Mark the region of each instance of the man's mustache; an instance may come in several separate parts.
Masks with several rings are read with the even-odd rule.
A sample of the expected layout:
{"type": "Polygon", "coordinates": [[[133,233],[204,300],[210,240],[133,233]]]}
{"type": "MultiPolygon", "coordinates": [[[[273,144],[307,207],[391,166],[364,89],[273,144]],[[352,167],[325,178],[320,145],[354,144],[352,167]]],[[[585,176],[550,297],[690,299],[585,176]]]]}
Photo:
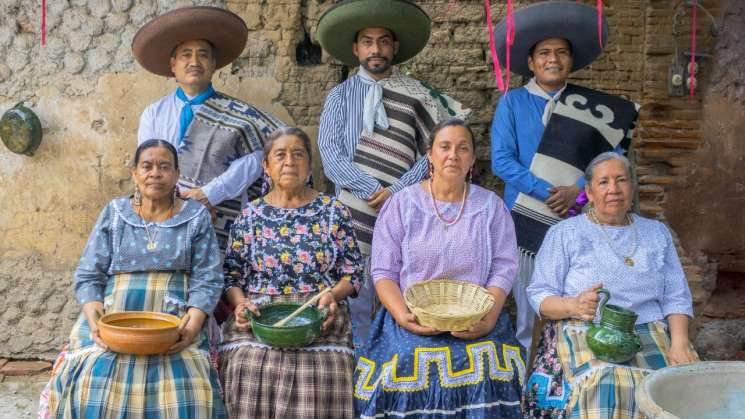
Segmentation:
{"type": "Polygon", "coordinates": [[[387,59],[387,57],[376,55],[372,55],[374,56],[370,56],[365,59],[365,62],[368,62],[373,59],[380,59],[386,61],[386,62],[390,60],[387,59]]]}

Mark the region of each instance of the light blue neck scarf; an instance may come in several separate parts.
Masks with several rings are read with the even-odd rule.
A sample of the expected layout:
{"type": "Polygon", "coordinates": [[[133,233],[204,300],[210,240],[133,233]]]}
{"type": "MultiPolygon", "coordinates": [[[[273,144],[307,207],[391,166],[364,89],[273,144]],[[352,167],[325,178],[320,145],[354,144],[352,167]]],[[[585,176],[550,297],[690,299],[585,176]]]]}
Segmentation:
{"type": "Polygon", "coordinates": [[[210,82],[208,89],[191,99],[188,98],[180,86],[176,91],[176,97],[185,103],[181,111],[180,116],[179,146],[181,146],[187,130],[193,119],[194,115],[191,107],[194,105],[201,105],[215,93],[215,90],[210,82]]]}
{"type": "Polygon", "coordinates": [[[361,65],[357,74],[362,82],[370,86],[365,97],[363,115],[363,132],[369,135],[373,135],[375,125],[379,126],[381,129],[386,130],[389,128],[389,123],[383,103],[383,87],[387,79],[379,80],[374,79],[361,65]]]}

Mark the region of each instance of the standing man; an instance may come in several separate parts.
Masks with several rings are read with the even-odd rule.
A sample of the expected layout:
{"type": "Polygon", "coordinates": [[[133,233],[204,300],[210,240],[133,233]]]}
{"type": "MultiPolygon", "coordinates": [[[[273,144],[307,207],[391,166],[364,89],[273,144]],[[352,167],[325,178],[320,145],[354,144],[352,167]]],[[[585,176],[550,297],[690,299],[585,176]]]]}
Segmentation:
{"type": "Polygon", "coordinates": [[[210,81],[216,70],[229,64],[241,54],[247,39],[247,27],[240,17],[226,10],[212,7],[185,7],[168,12],[150,21],[137,32],[132,43],[133,54],[142,67],[151,72],[166,77],[174,77],[179,87],[175,91],[147,107],[141,116],[137,142],[155,138],[170,141],[178,149],[181,174],[179,181],[179,195],[185,198],[196,199],[212,209],[219,243],[223,251],[233,221],[240,212],[242,204],[258,196],[261,190],[261,181],[264,137],[283,123],[275,117],[251,105],[214,90],[210,81]]]}
{"type": "MultiPolygon", "coordinates": [[[[518,280],[513,289],[517,307],[517,338],[530,351],[535,315],[526,297],[525,289],[533,272],[533,260],[549,227],[576,211],[575,205],[582,204],[583,172],[592,158],[604,151],[615,150],[621,152],[629,146],[638,108],[636,104],[606,93],[567,83],[570,73],[586,67],[602,53],[598,32],[598,21],[595,9],[586,5],[568,1],[538,3],[520,9],[514,14],[515,36],[511,52],[514,66],[511,71],[531,79],[525,86],[508,92],[500,99],[491,127],[493,172],[505,182],[504,198],[514,218],[520,254],[518,280]]],[[[507,23],[504,19],[496,26],[495,39],[501,61],[506,59],[505,39],[507,23]]],[[[606,40],[609,25],[603,16],[602,23],[602,42],[606,40]]]]}
{"type": "Polygon", "coordinates": [[[424,83],[402,74],[393,66],[413,57],[427,45],[430,32],[430,19],[422,9],[408,0],[346,0],[332,6],[319,20],[317,37],[323,48],[332,56],[347,65],[359,68],[357,74],[332,89],[327,97],[321,118],[318,144],[326,176],[334,183],[340,200],[350,208],[358,243],[368,262],[365,284],[351,306],[355,344],[358,348],[367,336],[372,314],[374,291],[369,275],[369,259],[373,228],[379,210],[391,195],[423,179],[429,170],[425,153],[430,141],[429,134],[434,125],[446,118],[467,118],[471,111],[424,83]]]}

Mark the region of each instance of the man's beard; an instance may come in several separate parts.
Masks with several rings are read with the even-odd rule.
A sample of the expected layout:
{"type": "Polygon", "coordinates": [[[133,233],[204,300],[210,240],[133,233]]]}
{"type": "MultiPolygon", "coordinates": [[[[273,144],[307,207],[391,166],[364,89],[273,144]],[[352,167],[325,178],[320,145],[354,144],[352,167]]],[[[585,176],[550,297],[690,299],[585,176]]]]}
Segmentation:
{"type": "Polygon", "coordinates": [[[361,66],[369,73],[378,74],[385,73],[391,66],[390,61],[385,57],[380,57],[376,56],[374,57],[370,57],[360,62],[361,66]],[[369,64],[369,60],[374,58],[380,59],[384,60],[383,64],[377,67],[371,67],[369,64]]]}

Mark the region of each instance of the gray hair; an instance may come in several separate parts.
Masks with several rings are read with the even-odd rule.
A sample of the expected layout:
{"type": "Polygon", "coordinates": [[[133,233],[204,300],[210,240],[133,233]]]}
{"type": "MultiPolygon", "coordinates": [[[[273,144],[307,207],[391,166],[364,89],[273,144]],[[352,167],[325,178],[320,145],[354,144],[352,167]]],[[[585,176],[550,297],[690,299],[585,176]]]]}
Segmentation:
{"type": "Polygon", "coordinates": [[[585,170],[584,177],[585,177],[586,185],[591,185],[592,180],[594,171],[597,166],[604,162],[614,160],[622,162],[630,178],[631,176],[631,164],[629,160],[624,156],[614,151],[609,151],[601,153],[597,156],[590,162],[585,170]]]}
{"type": "Polygon", "coordinates": [[[300,128],[289,126],[279,127],[265,138],[263,151],[264,151],[265,160],[268,160],[271,151],[277,139],[284,136],[294,136],[300,139],[304,148],[308,155],[309,162],[312,162],[312,150],[311,141],[308,135],[300,128]]]}

